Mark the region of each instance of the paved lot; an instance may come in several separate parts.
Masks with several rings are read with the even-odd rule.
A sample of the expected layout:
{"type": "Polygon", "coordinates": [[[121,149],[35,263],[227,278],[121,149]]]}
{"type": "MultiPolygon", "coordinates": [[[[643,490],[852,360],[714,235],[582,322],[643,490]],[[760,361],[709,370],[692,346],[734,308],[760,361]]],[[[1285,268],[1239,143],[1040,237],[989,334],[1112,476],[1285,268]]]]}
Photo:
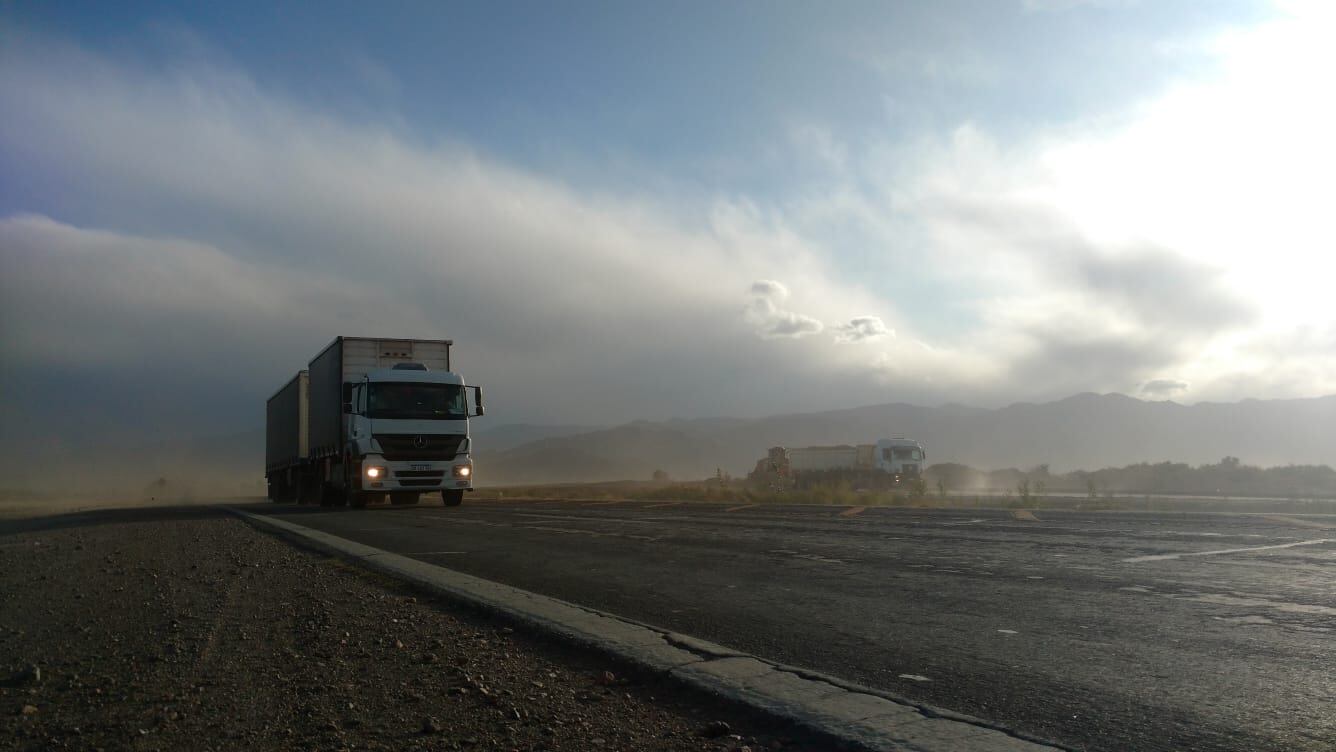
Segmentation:
{"type": "Polygon", "coordinates": [[[1250,515],[1036,512],[651,503],[476,502],[454,510],[430,506],[353,511],[266,505],[257,509],[364,543],[870,685],[915,700],[975,715],[1082,750],[1198,750],[1332,749],[1336,739],[1336,518],[1250,515]]]}

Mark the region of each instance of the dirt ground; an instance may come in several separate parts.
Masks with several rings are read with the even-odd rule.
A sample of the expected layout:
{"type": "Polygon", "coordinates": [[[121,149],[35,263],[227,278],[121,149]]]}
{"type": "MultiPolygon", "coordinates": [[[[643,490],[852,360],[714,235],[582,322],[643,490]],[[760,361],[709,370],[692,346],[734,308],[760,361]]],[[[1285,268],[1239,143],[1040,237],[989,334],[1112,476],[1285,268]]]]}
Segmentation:
{"type": "Polygon", "coordinates": [[[92,511],[38,517],[8,514],[0,528],[0,749],[211,750],[777,750],[821,748],[821,744],[790,728],[768,728],[764,720],[653,676],[642,676],[595,655],[544,639],[324,556],[299,549],[206,505],[92,511]]]}

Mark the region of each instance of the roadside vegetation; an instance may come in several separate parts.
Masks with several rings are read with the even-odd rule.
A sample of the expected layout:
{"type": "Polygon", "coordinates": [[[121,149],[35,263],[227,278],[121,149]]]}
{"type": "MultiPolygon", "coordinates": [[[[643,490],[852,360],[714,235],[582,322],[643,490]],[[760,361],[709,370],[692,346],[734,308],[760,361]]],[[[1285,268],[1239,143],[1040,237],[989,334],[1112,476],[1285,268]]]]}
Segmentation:
{"type": "Polygon", "coordinates": [[[1328,466],[1289,466],[1264,468],[1242,464],[1237,458],[1226,457],[1219,463],[1194,467],[1183,463],[1144,463],[1095,471],[1052,473],[1046,464],[1024,471],[1015,468],[985,471],[948,462],[930,466],[922,477],[897,486],[867,483],[861,478],[850,479],[831,474],[793,489],[768,488],[721,472],[706,480],[672,481],[664,471],[656,471],[652,480],[485,488],[477,492],[478,499],[537,498],[600,501],[624,500],[709,502],[746,504],[801,503],[828,505],[1024,509],[1061,508],[1093,510],[1200,511],[1224,510],[1306,513],[1336,513],[1336,471],[1328,466]]]}

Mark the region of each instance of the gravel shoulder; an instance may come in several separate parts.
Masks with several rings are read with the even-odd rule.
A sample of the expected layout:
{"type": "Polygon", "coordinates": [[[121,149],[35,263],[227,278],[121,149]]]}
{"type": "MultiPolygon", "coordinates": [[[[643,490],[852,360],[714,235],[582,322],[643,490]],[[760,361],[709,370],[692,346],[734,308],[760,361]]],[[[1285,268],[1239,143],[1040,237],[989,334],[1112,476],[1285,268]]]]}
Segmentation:
{"type": "Polygon", "coordinates": [[[500,750],[779,750],[824,748],[794,729],[768,728],[765,720],[588,653],[536,636],[267,535],[218,510],[203,506],[94,511],[0,522],[0,749],[215,750],[229,749],[500,750]]]}

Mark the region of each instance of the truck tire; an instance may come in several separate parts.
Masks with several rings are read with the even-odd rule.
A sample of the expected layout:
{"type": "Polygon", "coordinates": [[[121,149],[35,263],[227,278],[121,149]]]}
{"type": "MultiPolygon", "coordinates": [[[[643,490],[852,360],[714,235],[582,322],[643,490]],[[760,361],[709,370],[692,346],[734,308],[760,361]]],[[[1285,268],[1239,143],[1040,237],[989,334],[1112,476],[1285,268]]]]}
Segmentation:
{"type": "Polygon", "coordinates": [[[298,505],[309,503],[311,500],[310,481],[303,472],[296,479],[294,491],[294,500],[298,505]]]}
{"type": "Polygon", "coordinates": [[[393,505],[406,505],[417,504],[419,501],[419,492],[393,492],[389,494],[390,503],[393,505]]]}
{"type": "Polygon", "coordinates": [[[461,505],[463,501],[464,490],[454,490],[446,489],[441,492],[445,506],[453,507],[461,505]]]}

